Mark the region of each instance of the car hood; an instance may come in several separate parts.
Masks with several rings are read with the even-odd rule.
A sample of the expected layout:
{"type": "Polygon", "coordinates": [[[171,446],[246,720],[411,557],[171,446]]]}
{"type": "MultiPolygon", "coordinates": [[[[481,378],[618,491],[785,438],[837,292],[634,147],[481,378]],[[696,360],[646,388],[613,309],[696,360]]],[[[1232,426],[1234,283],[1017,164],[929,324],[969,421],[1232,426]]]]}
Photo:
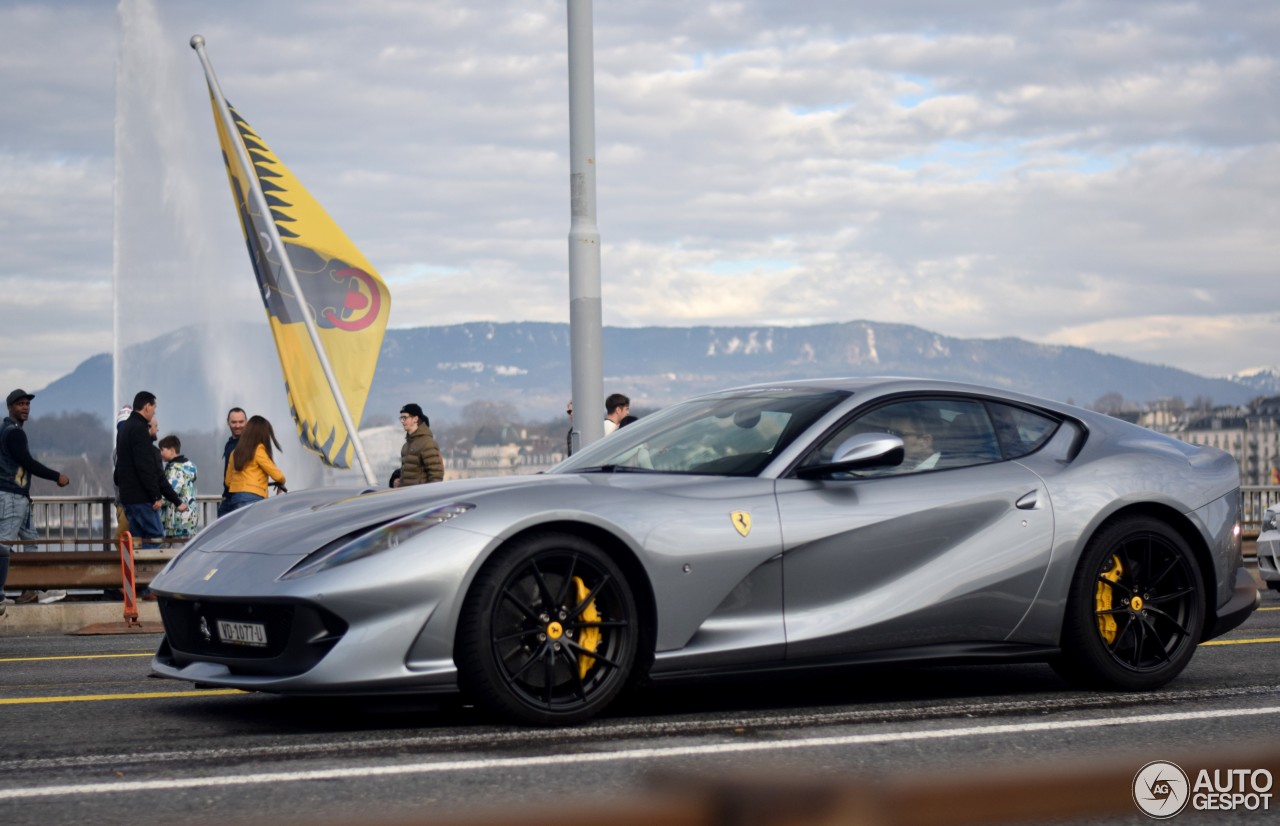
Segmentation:
{"type": "MultiPolygon", "coordinates": [[[[673,477],[663,474],[571,473],[472,479],[419,485],[399,489],[327,488],[304,490],[276,496],[223,517],[193,539],[189,546],[208,552],[301,555],[343,537],[357,535],[375,527],[415,513],[453,503],[482,504],[487,498],[518,488],[536,486],[545,491],[546,487],[622,486],[630,490],[671,486],[673,477]]],[[[460,520],[451,526],[468,531],[468,520],[460,520]]],[[[573,494],[566,494],[563,501],[574,502],[573,494]]],[[[691,482],[699,477],[682,477],[691,482]]]]}

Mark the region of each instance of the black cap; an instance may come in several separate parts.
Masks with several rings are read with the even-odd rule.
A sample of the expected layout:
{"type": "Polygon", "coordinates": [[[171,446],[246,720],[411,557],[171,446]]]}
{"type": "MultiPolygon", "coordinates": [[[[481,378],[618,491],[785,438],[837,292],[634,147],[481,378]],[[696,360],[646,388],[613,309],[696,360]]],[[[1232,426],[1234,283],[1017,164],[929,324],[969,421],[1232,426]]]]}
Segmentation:
{"type": "Polygon", "coordinates": [[[420,406],[415,403],[409,403],[401,408],[400,412],[418,418],[420,423],[429,427],[429,422],[428,418],[420,406]]]}
{"type": "Polygon", "coordinates": [[[35,394],[29,393],[21,389],[15,389],[8,394],[7,401],[7,405],[12,405],[21,400],[24,399],[30,400],[35,398],[35,394]]]}

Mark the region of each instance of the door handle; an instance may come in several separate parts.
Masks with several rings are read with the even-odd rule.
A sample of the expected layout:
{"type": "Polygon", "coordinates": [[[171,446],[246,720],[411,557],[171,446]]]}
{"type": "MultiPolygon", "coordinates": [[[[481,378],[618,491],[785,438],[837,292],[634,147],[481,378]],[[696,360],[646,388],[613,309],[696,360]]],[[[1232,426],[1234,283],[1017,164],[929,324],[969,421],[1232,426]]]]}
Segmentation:
{"type": "Polygon", "coordinates": [[[1024,510],[1031,510],[1036,508],[1038,504],[1038,491],[1034,490],[1019,498],[1015,504],[1016,508],[1024,510]]]}

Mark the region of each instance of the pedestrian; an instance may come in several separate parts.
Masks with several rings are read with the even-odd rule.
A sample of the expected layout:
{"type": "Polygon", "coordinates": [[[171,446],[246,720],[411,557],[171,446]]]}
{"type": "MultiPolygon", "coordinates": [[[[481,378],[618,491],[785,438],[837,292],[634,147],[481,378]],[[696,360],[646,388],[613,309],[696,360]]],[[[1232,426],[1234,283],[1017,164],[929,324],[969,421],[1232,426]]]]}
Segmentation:
{"type": "Polygon", "coordinates": [[[167,489],[176,493],[168,481],[165,471],[165,461],[158,444],[159,438],[159,425],[158,418],[153,416],[148,427],[148,436],[152,444],[152,450],[162,495],[166,500],[170,498],[163,492],[167,489]]]}
{"type": "Polygon", "coordinates": [[[274,482],[280,492],[285,492],[285,475],[273,461],[272,445],[278,450],[282,450],[275,436],[270,422],[262,416],[256,415],[249,418],[232,452],[224,476],[224,483],[229,492],[225,514],[266,499],[268,489],[268,479],[274,482]]]}
{"type": "MultiPolygon", "coordinates": [[[[60,488],[70,484],[67,476],[40,463],[30,453],[27,436],[23,428],[30,415],[31,402],[36,396],[16,388],[7,396],[7,415],[0,426],[0,616],[5,613],[6,600],[2,594],[10,563],[11,540],[36,540],[37,534],[33,526],[30,487],[32,476],[55,481],[60,488]]],[[[65,592],[49,591],[39,598],[41,602],[52,601],[65,597],[65,592]]]]}
{"type": "MultiPolygon", "coordinates": [[[[228,412],[226,421],[231,435],[224,446],[223,457],[224,477],[230,462],[230,458],[247,423],[247,414],[241,407],[232,407],[228,412]]],[[[227,511],[227,502],[229,495],[229,491],[225,484],[217,510],[217,516],[222,517],[227,511]]]]}
{"type": "MultiPolygon", "coordinates": [[[[119,485],[115,482],[113,474],[113,487],[115,496],[114,507],[116,517],[117,533],[131,532],[120,496],[119,485]]],[[[130,405],[124,405],[117,414],[116,421],[116,427],[117,433],[127,420],[133,409],[130,405]]],[[[112,455],[112,467],[116,466],[116,451],[113,446],[112,455]]]]}
{"type": "Polygon", "coordinates": [[[571,398],[567,403],[566,408],[566,414],[569,420],[569,428],[566,435],[566,457],[571,456],[573,452],[573,402],[571,398]]]}
{"type": "Polygon", "coordinates": [[[439,448],[429,427],[429,420],[420,406],[415,403],[410,403],[402,407],[399,418],[406,434],[406,440],[401,451],[401,468],[400,487],[418,484],[443,481],[444,475],[444,467],[439,448]]]}
{"type": "Polygon", "coordinates": [[[131,532],[143,540],[141,548],[160,548],[159,540],[164,534],[159,512],[167,499],[180,511],[185,511],[187,506],[165,481],[158,451],[153,443],[152,421],[155,417],[157,402],[156,396],[148,391],[139,391],[134,398],[131,412],[123,424],[118,427],[116,441],[116,464],[113,478],[119,490],[119,494],[131,532]]]}
{"type": "Polygon", "coordinates": [[[605,401],[606,416],[604,422],[604,435],[608,435],[617,430],[622,420],[629,414],[630,400],[627,396],[619,393],[613,393],[605,401]]]}
{"type": "Polygon", "coordinates": [[[166,503],[161,512],[161,523],[166,537],[189,537],[196,532],[199,517],[196,498],[197,469],[194,463],[181,454],[181,440],[175,435],[169,434],[159,441],[160,454],[164,462],[164,472],[167,482],[187,506],[186,511],[180,511],[170,503],[166,503]]]}

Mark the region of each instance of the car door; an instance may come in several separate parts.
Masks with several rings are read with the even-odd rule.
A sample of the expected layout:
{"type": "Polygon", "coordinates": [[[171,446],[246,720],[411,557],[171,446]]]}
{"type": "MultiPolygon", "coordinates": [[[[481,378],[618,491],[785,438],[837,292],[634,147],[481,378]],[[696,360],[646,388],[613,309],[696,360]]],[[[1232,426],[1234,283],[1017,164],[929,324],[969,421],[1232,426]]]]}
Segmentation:
{"type": "Polygon", "coordinates": [[[901,464],[840,474],[819,480],[779,478],[776,489],[783,535],[784,609],[788,659],[826,658],[879,649],[933,644],[1001,641],[1011,633],[1030,605],[1048,566],[1053,536],[1053,511],[1040,477],[1017,463],[1005,460],[985,404],[975,398],[902,399],[860,414],[833,432],[801,465],[829,461],[841,441],[857,433],[880,431],[902,436],[907,455],[901,464]],[[898,432],[908,426],[925,433],[898,432]]]}

